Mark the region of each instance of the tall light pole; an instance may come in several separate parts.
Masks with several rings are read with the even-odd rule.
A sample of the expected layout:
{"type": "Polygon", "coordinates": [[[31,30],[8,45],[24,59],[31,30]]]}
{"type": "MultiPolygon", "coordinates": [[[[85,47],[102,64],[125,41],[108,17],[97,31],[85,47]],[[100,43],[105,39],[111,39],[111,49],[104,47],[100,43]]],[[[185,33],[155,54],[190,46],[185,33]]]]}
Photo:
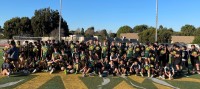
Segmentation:
{"type": "Polygon", "coordinates": [[[157,41],[157,37],[158,37],[157,33],[158,23],[158,0],[156,0],[156,28],[155,39],[155,43],[157,41]]]}
{"type": "Polygon", "coordinates": [[[60,6],[59,19],[59,41],[61,41],[61,24],[62,12],[62,0],[60,0],[60,6]]]}

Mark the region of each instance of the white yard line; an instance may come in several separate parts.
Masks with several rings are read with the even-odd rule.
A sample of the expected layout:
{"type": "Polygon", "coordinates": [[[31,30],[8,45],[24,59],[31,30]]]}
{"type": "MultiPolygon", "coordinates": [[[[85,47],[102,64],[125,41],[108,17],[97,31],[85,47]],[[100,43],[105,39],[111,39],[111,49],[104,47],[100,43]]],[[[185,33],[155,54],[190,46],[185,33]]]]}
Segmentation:
{"type": "Polygon", "coordinates": [[[133,86],[137,88],[143,89],[147,89],[146,88],[138,86],[139,85],[136,85],[129,80],[128,80],[126,76],[120,76],[123,78],[127,81],[133,86]]]}
{"type": "Polygon", "coordinates": [[[102,89],[102,87],[108,84],[109,82],[110,84],[110,79],[108,78],[103,78],[103,81],[101,85],[98,85],[98,89],[102,89]]]}
{"type": "Polygon", "coordinates": [[[156,78],[148,78],[151,80],[156,83],[166,86],[170,87],[174,89],[181,89],[179,88],[174,86],[164,81],[160,80],[156,78]]]}
{"type": "Polygon", "coordinates": [[[21,79],[21,80],[13,82],[11,82],[3,84],[0,85],[0,88],[8,87],[16,84],[23,81],[25,79],[21,79]]]}

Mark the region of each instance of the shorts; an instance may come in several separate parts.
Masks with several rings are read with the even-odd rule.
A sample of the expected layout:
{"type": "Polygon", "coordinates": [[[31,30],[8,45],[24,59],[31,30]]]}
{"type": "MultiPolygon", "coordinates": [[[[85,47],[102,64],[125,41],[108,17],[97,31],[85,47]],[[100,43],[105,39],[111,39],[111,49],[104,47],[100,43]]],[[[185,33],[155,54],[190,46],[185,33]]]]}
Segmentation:
{"type": "Polygon", "coordinates": [[[194,59],[193,62],[194,60],[194,64],[199,64],[199,59],[194,59]]]}
{"type": "Polygon", "coordinates": [[[177,59],[175,59],[174,62],[175,65],[180,65],[181,64],[181,60],[177,59]]]}

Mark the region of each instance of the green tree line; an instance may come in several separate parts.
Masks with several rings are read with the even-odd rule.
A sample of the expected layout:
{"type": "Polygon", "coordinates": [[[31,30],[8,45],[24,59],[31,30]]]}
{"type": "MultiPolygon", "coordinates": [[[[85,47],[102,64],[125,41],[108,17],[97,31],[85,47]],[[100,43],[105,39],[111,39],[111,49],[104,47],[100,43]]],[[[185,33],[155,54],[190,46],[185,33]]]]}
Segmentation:
{"type": "MultiPolygon", "coordinates": [[[[11,19],[6,21],[4,24],[3,30],[4,38],[12,38],[14,36],[45,36],[49,36],[54,33],[51,32],[58,33],[58,31],[53,31],[56,30],[57,30],[59,25],[59,12],[57,10],[53,10],[49,8],[42,8],[44,9],[35,10],[34,14],[31,18],[27,17],[15,17],[11,19]]],[[[61,34],[62,36],[66,36],[70,33],[69,32],[68,26],[66,21],[62,18],[61,21],[61,27],[63,31],[60,32],[62,32],[61,34]]]]}
{"type": "MultiPolygon", "coordinates": [[[[193,43],[198,43],[199,45],[200,41],[200,27],[196,28],[195,26],[189,24],[185,24],[187,25],[182,26],[180,32],[177,32],[175,31],[171,28],[164,27],[161,25],[159,26],[158,31],[158,42],[163,43],[170,43],[171,41],[171,36],[195,36],[195,40],[194,38],[193,43]]],[[[144,25],[136,25],[135,27],[131,28],[131,27],[126,25],[119,28],[117,32],[117,37],[120,37],[120,34],[123,33],[138,33],[139,38],[139,42],[143,42],[141,43],[148,42],[155,42],[155,33],[156,29],[153,27],[146,25],[142,24],[144,25]]]]}

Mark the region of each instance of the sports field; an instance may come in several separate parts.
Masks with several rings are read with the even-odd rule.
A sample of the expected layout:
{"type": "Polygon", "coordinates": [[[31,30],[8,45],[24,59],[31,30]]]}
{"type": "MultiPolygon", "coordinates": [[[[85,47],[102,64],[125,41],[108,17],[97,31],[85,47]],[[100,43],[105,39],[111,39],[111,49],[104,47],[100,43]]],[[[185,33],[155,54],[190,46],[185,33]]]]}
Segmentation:
{"type": "MultiPolygon", "coordinates": [[[[177,79],[171,80],[163,80],[155,78],[150,78],[137,76],[131,75],[133,76],[121,77],[114,77],[110,76],[102,78],[98,77],[99,76],[91,77],[81,77],[81,74],[70,74],[66,75],[62,72],[58,72],[53,74],[45,73],[47,72],[43,72],[41,73],[37,73],[26,76],[9,76],[11,77],[4,76],[0,76],[0,89],[39,89],[88,89],[136,89],[169,89],[173,88],[186,89],[200,89],[200,75],[196,74],[195,75],[191,75],[188,77],[182,77],[177,79]]],[[[2,56],[2,51],[0,51],[0,57],[1,55],[0,63],[1,65],[3,61],[2,56]]]]}

